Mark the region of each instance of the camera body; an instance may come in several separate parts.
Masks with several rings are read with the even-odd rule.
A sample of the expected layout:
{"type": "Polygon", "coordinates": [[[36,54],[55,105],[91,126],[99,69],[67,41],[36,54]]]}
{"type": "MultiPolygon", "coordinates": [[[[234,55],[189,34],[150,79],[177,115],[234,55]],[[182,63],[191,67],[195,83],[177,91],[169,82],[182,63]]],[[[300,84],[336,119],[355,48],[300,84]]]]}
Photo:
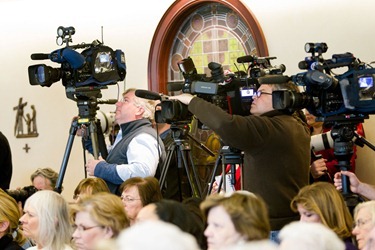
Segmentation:
{"type": "MultiPolygon", "coordinates": [[[[125,55],[123,51],[119,50],[114,50],[101,42],[96,40],[89,44],[82,43],[77,45],[68,45],[72,40],[71,36],[76,32],[73,27],[65,27],[60,26],[57,30],[57,43],[61,45],[66,42],[66,47],[54,51],[49,54],[32,54],[30,59],[37,60],[43,60],[48,59],[54,62],[61,64],[61,68],[55,68],[42,64],[33,65],[28,67],[29,81],[31,85],[39,85],[43,87],[49,87],[55,82],[62,80],[62,84],[67,88],[79,88],[83,87],[98,88],[103,88],[108,85],[115,84],[125,78],[126,74],[126,70],[125,55]],[[83,49],[82,52],[78,52],[77,49],[83,49]]],[[[71,99],[75,97],[71,96],[67,97],[71,99]]]]}
{"type": "Polygon", "coordinates": [[[273,105],[275,109],[300,109],[305,108],[312,114],[318,117],[329,117],[347,114],[355,116],[367,115],[375,113],[375,89],[374,85],[375,69],[369,65],[362,62],[351,53],[335,54],[332,59],[324,60],[321,54],[327,51],[328,46],[324,43],[306,43],[305,48],[306,52],[311,52],[312,56],[299,63],[299,66],[306,66],[307,71],[292,76],[291,79],[296,85],[304,87],[305,93],[298,93],[291,91],[280,90],[273,92],[273,105]],[[341,74],[334,74],[331,69],[347,67],[347,71],[341,74]],[[306,50],[307,46],[311,50],[306,50]],[[314,54],[318,51],[318,55],[314,54]]]}
{"type": "MultiPolygon", "coordinates": [[[[282,74],[285,70],[285,65],[272,66],[269,61],[277,57],[258,57],[249,55],[237,58],[237,63],[248,63],[247,72],[241,71],[225,73],[221,64],[214,62],[209,62],[208,67],[211,71],[211,75],[209,78],[204,74],[198,74],[192,58],[188,57],[178,62],[178,66],[184,78],[184,81],[179,88],[173,87],[173,91],[181,90],[184,93],[194,94],[214,104],[231,114],[242,115],[249,115],[252,98],[256,92],[259,85],[257,79],[259,77],[274,74],[282,74]]],[[[187,110],[186,106],[178,103],[174,100],[163,100],[161,106],[162,106],[161,117],[169,121],[188,120],[192,116],[187,110]]]]}

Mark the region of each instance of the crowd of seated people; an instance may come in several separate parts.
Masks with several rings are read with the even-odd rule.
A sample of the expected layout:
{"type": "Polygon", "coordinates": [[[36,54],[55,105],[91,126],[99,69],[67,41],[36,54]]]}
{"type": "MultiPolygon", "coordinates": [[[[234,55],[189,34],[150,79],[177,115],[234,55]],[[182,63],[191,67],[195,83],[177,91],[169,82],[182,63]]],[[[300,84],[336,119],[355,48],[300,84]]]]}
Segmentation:
{"type": "MultiPolygon", "coordinates": [[[[31,177],[33,184],[39,191],[28,197],[21,212],[13,208],[16,201],[5,192],[0,192],[0,249],[51,249],[56,250],[77,249],[81,250],[128,249],[199,249],[203,250],[238,249],[334,249],[341,250],[370,249],[374,245],[375,233],[375,201],[366,201],[375,199],[375,188],[360,181],[352,171],[330,172],[329,176],[335,178],[322,183],[316,177],[313,184],[288,182],[280,182],[280,187],[296,184],[287,190],[280,190],[279,196],[274,196],[274,200],[288,200],[280,195],[291,196],[291,190],[296,194],[288,205],[288,209],[269,206],[270,197],[263,197],[257,193],[237,189],[231,193],[213,193],[203,197],[193,197],[179,201],[164,198],[158,179],[153,176],[142,177],[133,176],[124,180],[115,194],[111,193],[106,180],[93,176],[82,180],[78,183],[73,195],[74,202],[70,203],[61,195],[54,191],[58,174],[51,169],[46,168],[37,170],[31,177]],[[341,175],[349,176],[351,191],[365,197],[365,201],[359,203],[355,208],[352,216],[343,197],[338,190],[342,189],[341,175]],[[293,221],[280,228],[276,228],[272,225],[281,225],[286,221],[293,221]],[[14,248],[4,248],[9,245],[14,248]]],[[[257,102],[260,106],[262,101],[270,101],[270,92],[274,89],[269,86],[257,94],[257,102]]],[[[323,159],[314,163],[322,163],[323,168],[311,173],[315,178],[320,170],[322,176],[327,174],[327,161],[323,159]]],[[[254,117],[254,122],[268,120],[258,117],[254,117]]],[[[266,184],[267,180],[261,180],[258,185],[266,184]]]]}
{"type": "Polygon", "coordinates": [[[155,249],[163,249],[164,244],[184,244],[192,247],[187,249],[215,250],[224,249],[358,249],[371,249],[375,236],[375,201],[360,202],[354,209],[354,219],[346,206],[344,198],[332,183],[324,182],[316,182],[301,189],[291,203],[291,208],[300,214],[300,222],[294,222],[284,227],[280,232],[278,242],[271,240],[269,218],[267,206],[261,197],[247,191],[238,191],[228,194],[212,194],[202,199],[193,197],[182,202],[162,198],[158,180],[154,177],[134,177],[127,180],[121,185],[122,197],[112,194],[102,179],[91,176],[80,181],[74,192],[75,201],[70,204],[59,193],[49,190],[42,190],[35,193],[26,200],[22,216],[18,211],[16,201],[4,191],[0,191],[0,226],[0,249],[5,243],[17,247],[12,249],[78,249],[82,250],[117,249],[134,249],[137,243],[139,249],[147,249],[150,243],[141,236],[133,237],[140,230],[154,230],[158,233],[169,232],[177,237],[173,239],[159,235],[159,243],[153,245],[155,249]],[[133,207],[129,208],[130,199],[133,207]],[[312,247],[310,242],[315,242],[312,247]],[[128,241],[133,243],[124,244],[128,241]]]}

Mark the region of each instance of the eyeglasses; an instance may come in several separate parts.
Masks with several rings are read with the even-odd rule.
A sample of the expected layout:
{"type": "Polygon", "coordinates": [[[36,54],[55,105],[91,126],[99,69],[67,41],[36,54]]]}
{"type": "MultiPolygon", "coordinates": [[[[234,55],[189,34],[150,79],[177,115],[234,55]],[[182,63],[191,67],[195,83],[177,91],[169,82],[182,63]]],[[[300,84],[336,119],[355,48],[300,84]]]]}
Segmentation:
{"type": "Polygon", "coordinates": [[[256,91],[255,94],[256,97],[259,98],[260,98],[260,96],[264,94],[267,95],[272,95],[272,93],[264,92],[260,91],[256,91]]]}
{"type": "Polygon", "coordinates": [[[359,227],[357,228],[362,229],[364,225],[365,225],[369,222],[373,220],[370,218],[368,219],[363,219],[365,220],[359,219],[353,224],[353,230],[355,227],[359,227]]]}
{"type": "Polygon", "coordinates": [[[127,196],[121,196],[122,201],[131,203],[135,201],[136,200],[140,200],[142,199],[131,198],[133,197],[127,196]]]}
{"type": "Polygon", "coordinates": [[[103,228],[103,226],[99,225],[88,227],[80,225],[81,226],[73,225],[73,229],[74,231],[78,230],[79,232],[83,232],[91,229],[99,227],[103,228]]]}

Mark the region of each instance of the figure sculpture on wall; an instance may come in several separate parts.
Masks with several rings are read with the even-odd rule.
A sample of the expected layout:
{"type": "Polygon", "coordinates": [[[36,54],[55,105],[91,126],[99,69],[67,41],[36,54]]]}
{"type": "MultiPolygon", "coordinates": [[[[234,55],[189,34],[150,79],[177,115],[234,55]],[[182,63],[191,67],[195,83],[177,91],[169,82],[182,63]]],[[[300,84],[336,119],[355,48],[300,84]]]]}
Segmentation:
{"type": "Polygon", "coordinates": [[[24,109],[27,105],[27,101],[23,103],[22,99],[24,98],[20,97],[19,102],[19,104],[12,109],[17,111],[16,112],[16,119],[14,129],[14,133],[17,138],[37,137],[38,135],[36,121],[36,110],[34,105],[31,105],[30,107],[32,111],[25,116],[24,113],[24,109]],[[24,133],[24,128],[23,124],[25,121],[27,128],[27,133],[24,133]]]}
{"type": "Polygon", "coordinates": [[[22,100],[22,96],[21,98],[20,96],[18,105],[13,108],[13,110],[16,110],[16,117],[14,131],[15,136],[18,137],[19,135],[23,135],[23,128],[24,112],[24,108],[27,104],[27,102],[23,103],[22,100]]]}

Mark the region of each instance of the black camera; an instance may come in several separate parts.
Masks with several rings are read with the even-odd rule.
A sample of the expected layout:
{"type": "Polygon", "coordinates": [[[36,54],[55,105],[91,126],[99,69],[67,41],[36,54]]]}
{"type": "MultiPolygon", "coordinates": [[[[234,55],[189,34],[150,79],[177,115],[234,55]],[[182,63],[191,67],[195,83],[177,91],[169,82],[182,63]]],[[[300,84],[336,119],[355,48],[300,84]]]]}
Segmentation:
{"type": "Polygon", "coordinates": [[[13,198],[18,202],[20,201],[24,206],[25,201],[32,195],[39,190],[34,187],[35,186],[29,185],[31,186],[26,186],[21,189],[11,190],[5,190],[6,193],[13,198]]]}
{"type": "MultiPolygon", "coordinates": [[[[74,27],[64,27],[60,26],[57,30],[57,44],[61,45],[66,42],[66,48],[58,49],[48,54],[32,54],[30,59],[37,60],[42,60],[49,59],[54,62],[62,64],[60,68],[55,68],[41,64],[29,66],[28,69],[29,81],[31,85],[39,85],[43,87],[49,87],[55,82],[62,80],[63,85],[67,88],[91,87],[101,88],[107,85],[115,84],[125,78],[126,74],[125,54],[120,50],[114,50],[108,46],[104,46],[102,42],[96,40],[89,44],[84,43],[76,45],[68,45],[72,40],[71,36],[75,33],[74,27]],[[77,49],[84,49],[80,54],[77,49]]],[[[74,96],[67,94],[69,99],[74,99],[74,96]]]]}
{"type": "Polygon", "coordinates": [[[370,65],[362,62],[351,53],[336,54],[330,59],[326,60],[322,57],[322,53],[327,52],[328,46],[324,43],[306,43],[305,48],[306,52],[311,52],[312,56],[299,63],[300,68],[305,68],[309,71],[293,75],[291,78],[296,85],[304,87],[305,93],[298,93],[291,91],[279,90],[273,92],[273,105],[275,109],[300,109],[305,108],[312,114],[318,117],[327,117],[345,114],[360,115],[375,114],[375,89],[374,85],[375,69],[370,65]],[[340,74],[333,74],[332,69],[346,67],[349,69],[344,73],[340,74]],[[318,55],[314,54],[318,51],[318,55]]]}

